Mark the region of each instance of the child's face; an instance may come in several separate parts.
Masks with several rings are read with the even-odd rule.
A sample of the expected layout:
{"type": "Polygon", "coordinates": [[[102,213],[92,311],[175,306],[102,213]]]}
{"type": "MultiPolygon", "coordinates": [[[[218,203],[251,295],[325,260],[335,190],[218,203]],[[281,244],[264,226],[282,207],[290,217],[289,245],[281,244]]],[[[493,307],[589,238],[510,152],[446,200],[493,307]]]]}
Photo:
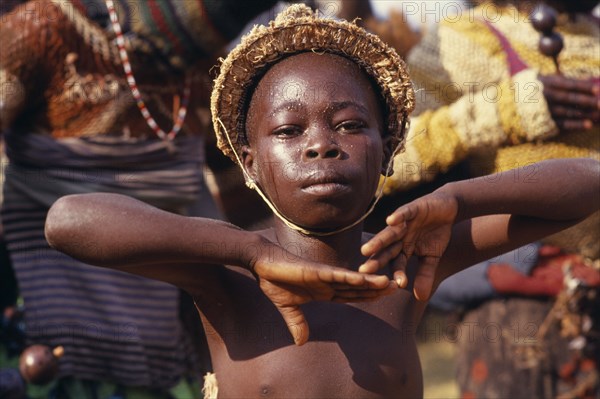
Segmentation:
{"type": "Polygon", "coordinates": [[[335,229],[351,223],[364,214],[372,199],[385,163],[382,133],[383,121],[374,89],[365,75],[356,64],[342,57],[329,54],[302,53],[285,59],[272,67],[259,82],[250,102],[246,127],[249,144],[243,151],[244,166],[274,204],[288,219],[301,226],[314,229],[335,229]]]}

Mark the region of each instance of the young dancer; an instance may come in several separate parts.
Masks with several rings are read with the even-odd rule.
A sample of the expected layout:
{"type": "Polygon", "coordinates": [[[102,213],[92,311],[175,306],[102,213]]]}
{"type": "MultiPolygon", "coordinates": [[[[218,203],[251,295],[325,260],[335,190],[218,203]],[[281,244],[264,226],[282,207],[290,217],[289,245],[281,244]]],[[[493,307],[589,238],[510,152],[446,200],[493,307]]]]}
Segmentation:
{"type": "Polygon", "coordinates": [[[373,238],[362,232],[362,221],[377,194],[380,175],[390,173],[389,162],[402,140],[414,96],[408,75],[400,58],[377,38],[351,23],[320,18],[303,5],[291,6],[267,27],[256,27],[224,61],[213,92],[212,111],[221,149],[240,163],[251,187],[259,190],[278,216],[272,229],[257,232],[245,231],[224,222],[173,215],[119,194],[95,194],[64,197],[53,206],[47,220],[46,234],[51,246],[87,262],[169,282],[191,293],[201,314],[222,397],[421,397],[422,379],[414,333],[431,291],[446,277],[468,266],[574,224],[598,208],[599,163],[592,160],[560,160],[537,164],[533,175],[511,171],[489,178],[452,183],[395,211],[387,220],[389,226],[373,238]]]}

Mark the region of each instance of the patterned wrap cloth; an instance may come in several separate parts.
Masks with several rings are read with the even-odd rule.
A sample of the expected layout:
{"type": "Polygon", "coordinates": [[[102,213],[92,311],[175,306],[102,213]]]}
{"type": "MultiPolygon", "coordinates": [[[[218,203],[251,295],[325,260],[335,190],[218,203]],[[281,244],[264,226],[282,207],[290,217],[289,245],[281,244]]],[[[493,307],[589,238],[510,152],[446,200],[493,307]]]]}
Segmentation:
{"type": "Polygon", "coordinates": [[[66,352],[60,360],[60,377],[109,382],[123,386],[159,389],[165,392],[189,375],[198,376],[198,356],[179,316],[180,296],[176,287],[115,271],[88,266],[50,248],[44,239],[44,223],[49,206],[62,195],[90,192],[114,192],[129,195],[169,211],[185,213],[193,206],[197,215],[217,217],[203,178],[205,140],[211,133],[207,106],[211,83],[206,73],[219,49],[237,34],[249,19],[275,3],[267,0],[237,7],[233,1],[115,1],[126,38],[127,48],[140,92],[158,124],[167,130],[171,127],[178,99],[172,96],[183,91],[183,72],[192,73],[192,96],[187,118],[177,138],[169,145],[155,137],[138,110],[127,85],[103,0],[38,0],[25,2],[0,17],[0,125],[10,163],[6,170],[2,219],[8,248],[26,310],[25,317],[28,344],[62,345],[66,352]]]}

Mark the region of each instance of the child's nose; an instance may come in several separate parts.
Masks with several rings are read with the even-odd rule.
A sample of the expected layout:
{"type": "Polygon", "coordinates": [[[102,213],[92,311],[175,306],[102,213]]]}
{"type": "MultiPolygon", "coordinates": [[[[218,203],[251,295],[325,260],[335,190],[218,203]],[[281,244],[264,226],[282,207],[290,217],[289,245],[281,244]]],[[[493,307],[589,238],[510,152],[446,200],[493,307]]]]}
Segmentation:
{"type": "Polygon", "coordinates": [[[304,157],[306,160],[310,160],[322,158],[338,158],[341,154],[341,150],[337,142],[330,137],[321,137],[311,141],[307,147],[304,152],[304,157]]]}

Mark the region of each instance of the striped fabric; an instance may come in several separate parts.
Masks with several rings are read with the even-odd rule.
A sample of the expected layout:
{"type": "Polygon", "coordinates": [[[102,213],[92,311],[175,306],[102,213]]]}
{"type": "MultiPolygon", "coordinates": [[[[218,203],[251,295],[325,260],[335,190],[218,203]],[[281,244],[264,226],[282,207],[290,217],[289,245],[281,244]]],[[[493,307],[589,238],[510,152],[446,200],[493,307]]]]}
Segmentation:
{"type": "Polygon", "coordinates": [[[43,228],[47,208],[28,202],[26,198],[7,191],[2,215],[8,246],[26,308],[26,327],[29,343],[40,343],[52,346],[63,345],[65,354],[60,363],[61,375],[76,375],[81,379],[115,380],[125,385],[143,385],[157,387],[168,387],[176,384],[185,369],[186,361],[181,341],[182,331],[178,319],[178,291],[171,286],[119,272],[85,265],[49,248],[43,236],[43,228]]]}
{"type": "MultiPolygon", "coordinates": [[[[176,140],[180,152],[169,163],[168,152],[159,140],[129,143],[125,141],[110,152],[100,143],[109,139],[57,141],[40,135],[8,135],[7,142],[9,156],[17,146],[21,148],[6,171],[3,206],[1,216],[5,231],[5,236],[21,294],[25,302],[26,330],[29,344],[38,343],[54,346],[63,345],[66,353],[60,361],[60,375],[85,379],[110,381],[127,386],[143,386],[166,389],[176,384],[182,376],[188,375],[198,361],[179,317],[179,291],[170,285],[120,272],[86,265],[50,248],[44,237],[44,223],[49,206],[55,199],[77,187],[77,191],[106,191],[119,192],[143,198],[152,202],[152,198],[184,198],[179,204],[181,209],[200,194],[201,181],[199,164],[203,158],[198,138],[183,137],[176,140]],[[38,165],[32,165],[33,154],[43,147],[45,156],[38,156],[38,165]],[[39,164],[51,161],[56,166],[48,169],[39,164]],[[158,170],[148,167],[148,161],[160,166],[158,170]],[[65,157],[61,166],[60,156],[65,157]],[[22,151],[24,145],[30,151],[22,151]]],[[[175,201],[164,205],[175,206],[175,201]]],[[[87,241],[81,245],[94,245],[87,241]]]]}

